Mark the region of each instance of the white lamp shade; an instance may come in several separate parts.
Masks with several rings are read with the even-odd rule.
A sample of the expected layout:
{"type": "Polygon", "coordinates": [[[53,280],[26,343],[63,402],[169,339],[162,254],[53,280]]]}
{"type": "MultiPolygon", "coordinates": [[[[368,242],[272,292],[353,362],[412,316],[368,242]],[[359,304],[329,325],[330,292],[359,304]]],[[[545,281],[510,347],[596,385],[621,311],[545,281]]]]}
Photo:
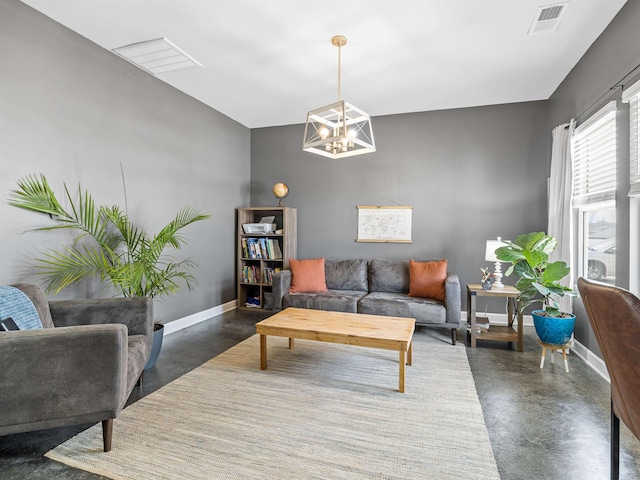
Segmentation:
{"type": "Polygon", "coordinates": [[[487,240],[486,244],[485,257],[485,261],[492,262],[499,262],[495,252],[497,249],[505,245],[502,241],[498,240],[487,240]]]}

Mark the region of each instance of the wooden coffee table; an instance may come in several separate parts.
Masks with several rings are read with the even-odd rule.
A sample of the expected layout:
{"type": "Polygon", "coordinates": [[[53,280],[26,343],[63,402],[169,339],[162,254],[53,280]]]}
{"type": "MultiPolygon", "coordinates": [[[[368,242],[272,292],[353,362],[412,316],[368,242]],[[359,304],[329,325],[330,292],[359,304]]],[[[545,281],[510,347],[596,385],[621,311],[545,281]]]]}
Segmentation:
{"type": "Polygon", "coordinates": [[[260,370],[267,369],[267,335],[289,337],[289,349],[294,347],[294,338],[394,350],[399,351],[399,392],[405,392],[405,364],[412,365],[412,338],[415,328],[415,319],[411,318],[381,316],[294,308],[288,308],[256,324],[256,331],[260,336],[260,370]]]}

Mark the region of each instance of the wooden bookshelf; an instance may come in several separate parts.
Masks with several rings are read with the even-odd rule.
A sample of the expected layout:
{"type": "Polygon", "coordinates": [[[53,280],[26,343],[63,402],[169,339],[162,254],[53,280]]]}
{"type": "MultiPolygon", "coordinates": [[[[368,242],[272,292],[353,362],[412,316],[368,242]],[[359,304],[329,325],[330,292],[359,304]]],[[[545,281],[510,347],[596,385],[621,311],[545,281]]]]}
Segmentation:
{"type": "Polygon", "coordinates": [[[297,209],[289,207],[254,207],[254,208],[237,208],[237,243],[236,247],[237,269],[237,287],[238,309],[268,310],[273,308],[273,302],[268,300],[272,293],[271,275],[277,269],[288,268],[289,260],[297,257],[297,209]],[[258,223],[262,217],[275,216],[276,231],[282,230],[282,233],[270,233],[266,234],[244,233],[243,224],[258,223]]]}

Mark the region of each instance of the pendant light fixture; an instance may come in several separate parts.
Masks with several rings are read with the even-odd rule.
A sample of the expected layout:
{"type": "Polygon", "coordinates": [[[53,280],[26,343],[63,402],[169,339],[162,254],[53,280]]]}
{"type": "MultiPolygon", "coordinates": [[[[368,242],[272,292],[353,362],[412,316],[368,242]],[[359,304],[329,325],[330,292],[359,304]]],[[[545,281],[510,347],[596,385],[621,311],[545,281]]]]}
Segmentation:
{"type": "Polygon", "coordinates": [[[341,99],[341,49],[347,42],[347,38],[339,34],[331,38],[331,43],[338,48],[338,101],[329,105],[309,111],[307,115],[303,146],[304,151],[336,159],[376,151],[370,117],[366,112],[348,103],[341,99]]]}

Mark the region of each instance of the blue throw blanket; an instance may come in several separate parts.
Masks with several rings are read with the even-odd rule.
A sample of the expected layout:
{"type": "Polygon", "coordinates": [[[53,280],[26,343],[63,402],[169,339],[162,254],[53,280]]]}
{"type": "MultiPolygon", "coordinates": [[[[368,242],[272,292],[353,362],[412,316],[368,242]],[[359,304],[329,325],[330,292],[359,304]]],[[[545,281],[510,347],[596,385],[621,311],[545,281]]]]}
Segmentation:
{"type": "Polygon", "coordinates": [[[35,329],[39,329],[43,328],[40,318],[36,309],[29,297],[17,288],[9,286],[0,286],[0,319],[12,318],[20,330],[35,329]]]}

